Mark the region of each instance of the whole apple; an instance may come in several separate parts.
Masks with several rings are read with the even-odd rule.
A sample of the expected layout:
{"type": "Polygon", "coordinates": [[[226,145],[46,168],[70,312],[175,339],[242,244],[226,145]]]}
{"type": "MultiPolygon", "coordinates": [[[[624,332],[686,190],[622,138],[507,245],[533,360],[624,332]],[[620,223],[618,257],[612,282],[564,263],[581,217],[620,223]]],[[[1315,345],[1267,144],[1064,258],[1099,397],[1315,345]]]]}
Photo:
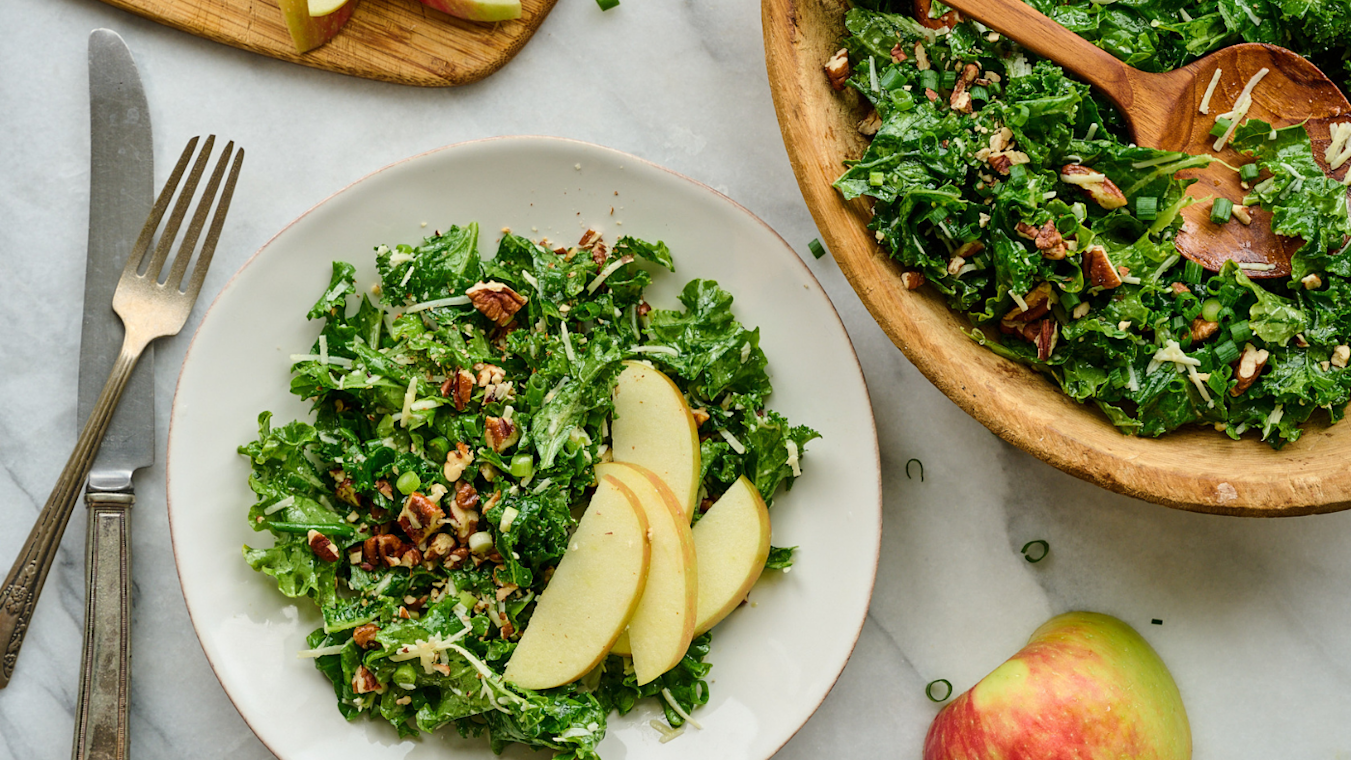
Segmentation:
{"type": "Polygon", "coordinates": [[[1054,617],[1036,630],[1025,647],[938,713],[926,736],[923,760],[1188,760],[1191,756],[1191,731],[1179,691],[1169,671],[1150,645],[1129,625],[1113,617],[1097,613],[1073,612],[1054,617]]]}

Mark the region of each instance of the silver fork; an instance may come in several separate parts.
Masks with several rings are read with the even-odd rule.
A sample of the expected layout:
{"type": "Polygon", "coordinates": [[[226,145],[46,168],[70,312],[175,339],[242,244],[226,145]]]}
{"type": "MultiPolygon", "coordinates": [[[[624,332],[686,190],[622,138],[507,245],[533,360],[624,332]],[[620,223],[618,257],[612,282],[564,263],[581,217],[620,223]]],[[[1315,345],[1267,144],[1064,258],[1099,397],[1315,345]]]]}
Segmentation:
{"type": "Polygon", "coordinates": [[[155,233],[190,162],[200,138],[190,140],[156,202],[134,246],[114,294],[113,307],[125,325],[124,343],[107,381],[52,492],[0,590],[0,645],[4,646],[0,667],[0,689],[8,684],[35,607],[68,520],[129,377],[145,347],[154,339],[179,333],[190,314],[211,261],[232,196],[245,152],[230,142],[223,151],[209,179],[163,284],[158,279],[210,158],[215,136],[206,138],[152,256],[146,259],[155,233]],[[190,278],[183,281],[217,192],[220,199],[190,278]],[[220,187],[233,151],[235,157],[222,191],[220,187]]]}

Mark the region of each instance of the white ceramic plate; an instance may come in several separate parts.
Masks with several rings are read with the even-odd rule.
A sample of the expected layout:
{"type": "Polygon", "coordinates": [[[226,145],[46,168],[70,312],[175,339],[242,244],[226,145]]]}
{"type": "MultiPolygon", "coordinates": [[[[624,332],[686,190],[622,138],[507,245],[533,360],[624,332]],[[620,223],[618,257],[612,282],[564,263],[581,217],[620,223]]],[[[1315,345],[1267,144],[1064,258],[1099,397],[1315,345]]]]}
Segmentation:
{"type": "MultiPolygon", "coordinates": [[[[679,287],[690,278],[714,278],[736,296],[735,313],[748,325],[759,325],[775,385],[770,407],[824,434],[808,448],[804,475],[773,507],[773,543],[800,546],[791,573],[767,572],[744,605],[714,631],[710,702],[695,714],[702,727],[663,745],[647,721],[661,714],[655,704],[643,704],[626,718],[614,718],[600,751],[605,760],[693,757],[762,760],[777,751],[815,711],[843,669],[863,623],[874,580],[880,540],[880,464],[867,390],[848,337],[826,294],[787,244],[748,211],[703,185],[626,154],[588,144],[554,138],[514,137],[461,144],[423,154],[374,173],[322,202],[274,237],[230,281],[207,313],[188,351],[173,406],[168,449],[169,514],[178,572],[196,632],[220,682],[252,730],[282,760],[313,760],[492,757],[486,742],[444,736],[401,741],[388,724],[341,718],[329,682],[295,652],[305,648],[304,637],[321,623],[315,608],[280,596],[272,580],[251,570],[241,558],[241,546],[271,540],[248,529],[244,516],[253,499],[237,446],[255,438],[257,413],[270,409],[278,422],[307,417],[307,404],[288,394],[290,354],[308,351],[319,329],[303,316],[328,282],[333,258],[357,263],[360,282],[375,282],[372,248],[381,243],[415,242],[438,227],[478,220],[482,230],[481,254],[491,256],[500,228],[571,244],[591,225],[612,242],[623,233],[669,243],[678,273],[659,275],[648,297],[657,306],[674,306],[679,287]]],[[[515,746],[508,757],[540,757],[515,746]]]]}

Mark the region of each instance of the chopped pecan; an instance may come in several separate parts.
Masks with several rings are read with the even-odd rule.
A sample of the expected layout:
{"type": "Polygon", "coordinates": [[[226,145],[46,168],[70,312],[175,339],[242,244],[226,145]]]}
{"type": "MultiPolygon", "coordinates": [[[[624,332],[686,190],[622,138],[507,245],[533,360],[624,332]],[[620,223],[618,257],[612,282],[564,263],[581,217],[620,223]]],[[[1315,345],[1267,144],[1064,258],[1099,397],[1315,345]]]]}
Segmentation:
{"type": "Polygon", "coordinates": [[[384,691],[384,686],[378,681],[373,673],[365,665],[359,665],[353,676],[352,685],[353,691],[357,694],[376,693],[380,693],[384,691]]]}
{"type": "Polygon", "coordinates": [[[463,510],[471,510],[477,507],[480,499],[476,489],[470,482],[464,481],[460,481],[456,487],[454,505],[463,510]]]}
{"type": "Polygon", "coordinates": [[[453,405],[457,411],[463,411],[471,400],[475,384],[474,375],[465,369],[457,369],[453,374],[449,375],[440,388],[442,395],[451,399],[453,405]]]}
{"type": "Polygon", "coordinates": [[[1307,290],[1315,290],[1321,287],[1323,283],[1321,277],[1316,273],[1308,274],[1300,280],[1301,285],[1307,290]]]}
{"type": "Polygon", "coordinates": [[[454,483],[460,479],[464,471],[474,460],[473,451],[463,442],[457,442],[455,450],[448,452],[443,469],[443,475],[448,482],[454,483]]]}
{"type": "Polygon", "coordinates": [[[850,74],[850,68],[847,49],[841,48],[825,63],[824,70],[833,89],[837,91],[842,91],[850,74]]]}
{"type": "Polygon", "coordinates": [[[369,537],[363,544],[363,569],[370,570],[381,564],[388,566],[397,566],[404,551],[404,543],[396,536],[388,534],[369,537]]]}
{"type": "Polygon", "coordinates": [[[882,121],[875,108],[861,121],[858,123],[857,128],[860,133],[866,136],[872,136],[876,134],[882,125],[882,121]]]}
{"type": "Polygon", "coordinates": [[[711,418],[706,410],[701,408],[692,409],[692,414],[697,427],[699,427],[711,418]]]}
{"type": "Polygon", "coordinates": [[[407,547],[399,559],[398,565],[401,566],[411,568],[421,564],[423,560],[423,555],[421,551],[415,547],[407,547]]]}
{"type": "Polygon", "coordinates": [[[1342,344],[1335,347],[1330,358],[1330,365],[1342,368],[1346,367],[1351,357],[1351,346],[1342,344]]]}
{"type": "Polygon", "coordinates": [[[370,648],[376,634],[382,629],[377,625],[372,623],[360,626],[355,629],[353,633],[353,639],[357,645],[365,649],[370,648]]]}
{"type": "Polygon", "coordinates": [[[333,541],[317,530],[309,530],[307,536],[308,543],[313,553],[321,560],[325,562],[336,562],[340,556],[339,549],[333,541]]]}
{"type": "Polygon", "coordinates": [[[501,383],[505,378],[505,370],[495,365],[481,362],[473,364],[473,368],[477,375],[476,379],[477,383],[480,387],[485,387],[489,385],[501,383]]]}
{"type": "Polygon", "coordinates": [[[638,317],[646,317],[652,310],[651,305],[643,299],[635,308],[638,317]]]}
{"type": "Polygon", "coordinates": [[[448,557],[455,547],[456,543],[454,538],[450,534],[444,533],[438,533],[432,539],[424,555],[424,559],[428,561],[435,561],[448,557]]]}
{"type": "Polygon", "coordinates": [[[1242,355],[1236,364],[1235,375],[1236,385],[1230,390],[1230,394],[1236,397],[1242,394],[1255,383],[1261,371],[1269,358],[1269,351],[1258,349],[1249,342],[1244,348],[1242,355]]]}
{"type": "Polygon", "coordinates": [[[444,519],[444,513],[442,509],[421,493],[415,492],[408,497],[398,518],[398,523],[414,544],[420,545],[442,526],[444,519]]]}
{"type": "Polygon", "coordinates": [[[1016,306],[1003,316],[1003,320],[1011,322],[1031,322],[1039,319],[1049,312],[1052,304],[1052,285],[1048,282],[1043,282],[1024,296],[1024,302],[1028,308],[1024,311],[1020,306],[1016,306]]]}
{"type": "Polygon", "coordinates": [[[1192,321],[1190,328],[1190,335],[1193,343],[1198,343],[1207,339],[1216,333],[1220,323],[1206,320],[1199,316],[1192,321]]]}
{"type": "Polygon", "coordinates": [[[516,632],[514,626],[510,621],[510,620],[504,617],[502,620],[502,624],[500,628],[500,634],[503,639],[509,638],[515,635],[516,632]]]}
{"type": "Polygon", "coordinates": [[[355,506],[360,506],[360,502],[357,495],[351,477],[344,477],[335,487],[335,494],[340,501],[355,506]]]}
{"type": "Polygon", "coordinates": [[[466,547],[458,547],[450,552],[445,559],[444,564],[447,568],[452,569],[460,567],[470,556],[470,550],[466,547]]]}
{"type": "Polygon", "coordinates": [[[465,295],[469,297],[472,304],[477,310],[498,325],[504,326],[511,322],[515,315],[527,302],[526,297],[522,296],[503,283],[492,281],[478,283],[466,290],[465,295]]]}
{"type": "Polygon", "coordinates": [[[917,271],[906,271],[901,274],[901,282],[903,286],[909,290],[915,290],[923,286],[925,282],[925,278],[923,274],[917,271]]]}
{"type": "Polygon", "coordinates": [[[520,588],[516,584],[508,583],[501,586],[496,592],[496,597],[498,601],[503,601],[520,588]]]}
{"type": "Polygon", "coordinates": [[[494,451],[501,452],[515,444],[520,438],[520,429],[512,420],[502,417],[494,417],[490,416],[485,419],[485,441],[494,451]]]}
{"type": "Polygon", "coordinates": [[[967,90],[971,83],[979,76],[980,70],[978,65],[967,63],[961,74],[956,80],[950,100],[950,107],[954,110],[966,113],[972,113],[972,99],[967,90]]]}
{"type": "Polygon", "coordinates": [[[1232,209],[1233,216],[1242,224],[1246,226],[1250,225],[1252,222],[1252,216],[1248,207],[1241,205],[1234,205],[1232,209]]]}
{"type": "Polygon", "coordinates": [[[1172,292],[1176,295],[1180,295],[1191,292],[1190,289],[1185,283],[1179,282],[1175,282],[1170,285],[1172,292]]]}
{"type": "Polygon", "coordinates": [[[1012,159],[1006,154],[1001,153],[991,155],[988,162],[992,169],[1003,175],[1008,175],[1013,165],[1012,159]]]}
{"type": "Polygon", "coordinates": [[[1058,327],[1055,319],[1049,318],[1038,323],[1038,331],[1033,341],[1038,351],[1038,360],[1045,361],[1050,358],[1058,339],[1058,327]]]}
{"type": "Polygon", "coordinates": [[[898,42],[890,52],[891,59],[896,63],[901,63],[908,60],[909,56],[903,51],[902,44],[898,42]]]}
{"type": "Polygon", "coordinates": [[[1127,203],[1127,199],[1120,189],[1104,174],[1079,164],[1070,164],[1062,168],[1060,178],[1063,182],[1080,187],[1086,192],[1103,208],[1109,210],[1124,207],[1127,203]]]}
{"type": "Polygon", "coordinates": [[[393,500],[393,486],[389,483],[387,479],[381,478],[376,480],[374,484],[377,491],[387,498],[393,500]]]}
{"type": "Polygon", "coordinates": [[[588,249],[594,244],[601,241],[601,235],[593,229],[588,228],[579,240],[578,247],[584,249],[588,249]]]}
{"type": "Polygon", "coordinates": [[[925,95],[931,102],[935,102],[940,98],[937,92],[930,88],[925,88],[925,95]]]}
{"type": "Polygon", "coordinates": [[[1107,289],[1116,288],[1122,284],[1121,276],[1116,268],[1111,262],[1105,249],[1099,245],[1091,245],[1083,253],[1083,268],[1088,273],[1091,286],[1107,289]]]}

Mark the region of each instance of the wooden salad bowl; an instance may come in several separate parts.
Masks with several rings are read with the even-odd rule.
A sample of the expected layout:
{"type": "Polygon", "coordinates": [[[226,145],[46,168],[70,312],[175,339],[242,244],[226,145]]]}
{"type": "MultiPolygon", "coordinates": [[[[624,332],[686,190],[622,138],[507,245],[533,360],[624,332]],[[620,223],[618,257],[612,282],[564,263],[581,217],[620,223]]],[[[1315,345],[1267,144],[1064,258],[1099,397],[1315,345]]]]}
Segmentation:
{"type": "Polygon", "coordinates": [[[1064,471],[1112,491],[1164,505],[1198,512],[1247,516],[1284,516],[1331,512],[1351,507],[1351,420],[1328,426],[1326,415],[1314,414],[1300,439],[1277,451],[1250,436],[1235,442],[1222,433],[1194,426],[1152,440],[1120,434],[1097,408],[1076,403],[1036,371],[998,356],[962,333],[971,326],[928,287],[910,292],[901,282],[902,269],[881,249],[866,226],[872,214],[866,198],[846,202],[831,184],[843,171],[843,161],[859,157],[867,143],[856,127],[866,110],[852,91],[834,92],[821,66],[839,47],[848,0],[762,0],[762,19],[769,81],[784,141],[804,199],[834,259],[877,322],[912,363],[952,401],[1004,440],[1064,471]]]}

